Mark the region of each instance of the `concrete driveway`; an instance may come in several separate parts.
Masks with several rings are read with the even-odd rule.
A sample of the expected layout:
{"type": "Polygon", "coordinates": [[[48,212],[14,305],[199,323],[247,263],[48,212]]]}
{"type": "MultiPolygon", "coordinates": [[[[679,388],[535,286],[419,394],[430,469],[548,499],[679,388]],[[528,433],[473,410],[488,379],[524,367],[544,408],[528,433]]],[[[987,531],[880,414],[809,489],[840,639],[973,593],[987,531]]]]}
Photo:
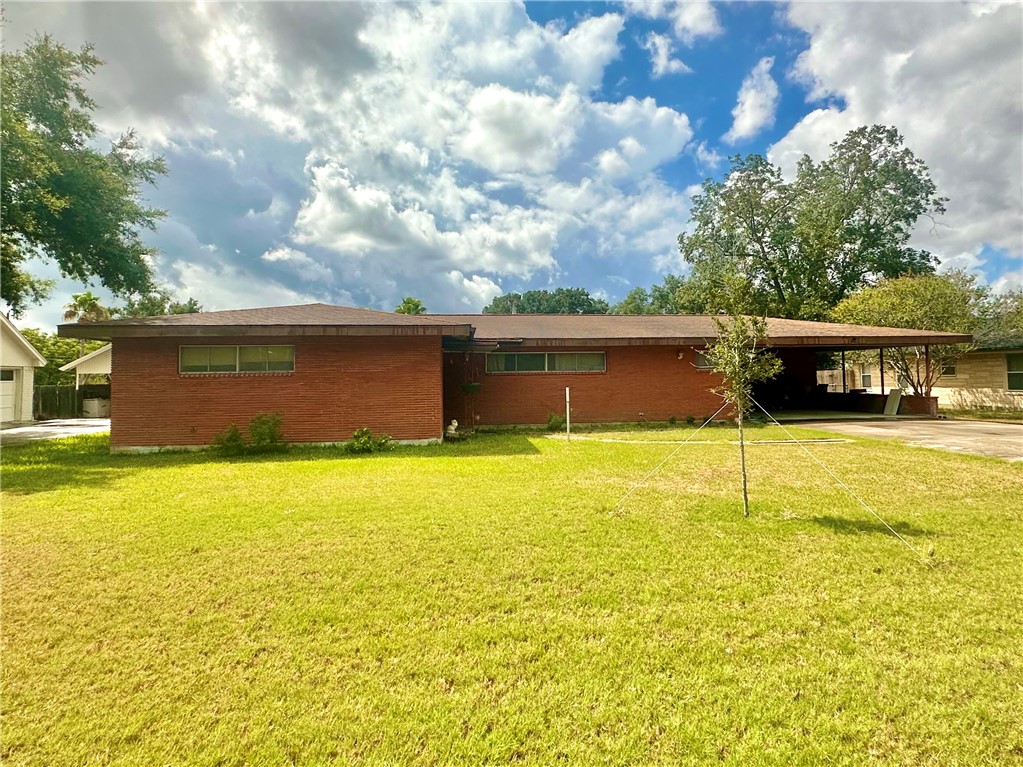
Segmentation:
{"type": "Polygon", "coordinates": [[[893,421],[872,421],[817,423],[812,424],[812,428],[836,432],[846,435],[869,438],[897,438],[913,445],[1002,458],[1014,461],[1023,461],[1023,423],[1003,423],[976,421],[930,420],[897,420],[893,421]]]}
{"type": "Polygon", "coordinates": [[[28,443],[33,441],[110,431],[110,419],[81,419],[58,419],[33,423],[28,425],[5,428],[0,432],[0,444],[5,447],[28,443]]]}

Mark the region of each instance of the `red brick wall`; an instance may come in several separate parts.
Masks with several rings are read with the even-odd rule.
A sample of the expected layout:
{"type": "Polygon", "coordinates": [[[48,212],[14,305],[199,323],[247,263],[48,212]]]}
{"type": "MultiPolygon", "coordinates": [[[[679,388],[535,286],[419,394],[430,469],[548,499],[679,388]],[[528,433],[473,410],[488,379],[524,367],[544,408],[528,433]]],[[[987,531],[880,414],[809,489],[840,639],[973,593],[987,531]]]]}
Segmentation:
{"type": "Polygon", "coordinates": [[[279,412],[283,415],[283,432],[288,442],[327,442],[348,440],[354,430],[365,427],[401,440],[436,439],[442,435],[441,340],[434,337],[310,338],[179,339],[167,338],[117,339],[113,342],[111,444],[113,448],[205,445],[233,422],[244,431],[256,413],[279,412]],[[290,344],[295,346],[295,369],[294,373],[179,375],[178,370],[179,345],[212,344],[290,344]]]}
{"type": "MultiPolygon", "coordinates": [[[[673,415],[681,421],[690,415],[699,418],[713,414],[723,401],[708,390],[721,383],[717,374],[695,369],[695,350],[670,346],[613,346],[602,349],[577,349],[584,351],[606,351],[606,373],[524,373],[490,374],[485,372],[485,354],[470,354],[467,362],[463,353],[444,353],[445,385],[444,397],[445,423],[456,418],[463,426],[470,423],[470,410],[474,410],[479,425],[528,424],[545,423],[551,413],[565,415],[565,386],[571,387],[572,417],[574,422],[634,422],[643,420],[662,421],[673,415]],[[461,383],[468,379],[482,382],[481,392],[466,396],[461,389],[461,383]]],[[[555,350],[517,348],[513,351],[551,351],[555,350]]],[[[571,348],[559,348],[555,351],[576,351],[571,348]]]]}
{"type": "Polygon", "coordinates": [[[921,415],[937,417],[938,413],[938,397],[927,397],[915,395],[903,395],[900,401],[898,414],[903,415],[921,415]]]}

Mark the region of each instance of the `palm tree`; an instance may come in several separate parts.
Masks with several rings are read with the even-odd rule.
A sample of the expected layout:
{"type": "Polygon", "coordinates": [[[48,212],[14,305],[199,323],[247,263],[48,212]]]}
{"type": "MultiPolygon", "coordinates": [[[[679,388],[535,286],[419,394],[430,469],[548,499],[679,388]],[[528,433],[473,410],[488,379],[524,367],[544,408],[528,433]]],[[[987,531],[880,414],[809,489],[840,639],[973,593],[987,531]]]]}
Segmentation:
{"type": "MultiPolygon", "coordinates": [[[[91,322],[109,319],[111,315],[110,310],[102,305],[98,296],[88,291],[71,295],[72,300],[65,307],[63,319],[68,322],[91,322]]],[[[80,339],[80,356],[85,355],[86,339],[80,339]]]]}

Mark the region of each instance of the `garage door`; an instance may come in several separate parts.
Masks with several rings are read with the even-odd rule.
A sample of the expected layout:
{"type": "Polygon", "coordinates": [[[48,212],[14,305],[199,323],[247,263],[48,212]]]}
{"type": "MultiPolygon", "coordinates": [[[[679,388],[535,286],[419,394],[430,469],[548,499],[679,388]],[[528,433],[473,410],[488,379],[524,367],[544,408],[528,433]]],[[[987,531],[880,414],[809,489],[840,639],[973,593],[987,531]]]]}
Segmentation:
{"type": "Polygon", "coordinates": [[[14,378],[15,370],[0,370],[0,421],[4,422],[14,420],[15,416],[16,392],[16,386],[14,378]]]}

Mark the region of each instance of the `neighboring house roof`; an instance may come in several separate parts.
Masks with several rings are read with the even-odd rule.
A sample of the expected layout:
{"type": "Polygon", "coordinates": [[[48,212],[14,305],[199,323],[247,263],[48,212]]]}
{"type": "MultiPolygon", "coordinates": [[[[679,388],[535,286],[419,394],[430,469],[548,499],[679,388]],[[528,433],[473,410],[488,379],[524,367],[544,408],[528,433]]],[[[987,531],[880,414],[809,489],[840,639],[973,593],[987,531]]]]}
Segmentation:
{"type": "MultiPolygon", "coordinates": [[[[85,355],[70,362],[59,368],[60,372],[67,372],[75,370],[79,367],[88,363],[105,354],[109,356],[112,348],[112,344],[107,344],[85,355]]],[[[104,372],[109,372],[109,359],[107,362],[107,370],[104,372]]]]}
{"type": "MultiPolygon", "coordinates": [[[[478,315],[429,315],[451,322],[471,322],[475,329],[474,339],[539,346],[578,345],[624,345],[635,344],[702,345],[717,337],[715,321],[727,318],[713,315],[617,315],[581,314],[575,315],[482,314],[478,315]]],[[[768,341],[772,347],[865,348],[961,343],[971,341],[971,336],[918,330],[767,318],[768,341]]]]}
{"type": "MultiPolygon", "coordinates": [[[[0,313],[0,321],[5,329],[9,331],[9,335],[14,341],[17,346],[30,361],[30,366],[35,367],[41,367],[47,364],[46,360],[20,332],[6,316],[0,313]]],[[[2,364],[9,366],[20,367],[25,366],[20,364],[16,365],[12,365],[8,360],[8,354],[3,354],[2,364]]],[[[2,347],[7,347],[5,342],[2,347]]]]}
{"type": "MultiPolygon", "coordinates": [[[[60,336],[106,339],[117,337],[172,336],[439,335],[481,342],[543,346],[660,344],[665,345],[702,345],[716,338],[715,315],[526,315],[454,314],[406,315],[322,304],[173,315],[60,325],[60,336]]],[[[820,349],[870,348],[970,342],[971,336],[906,329],[874,327],[782,319],[767,319],[769,342],[772,347],[812,347],[820,349]]]]}
{"type": "Polygon", "coordinates": [[[57,332],[60,336],[107,340],[116,337],[181,336],[290,336],[313,335],[375,336],[444,335],[458,337],[470,337],[471,325],[464,321],[448,321],[435,316],[409,315],[317,303],[304,305],[207,312],[79,323],[60,325],[57,332]]]}
{"type": "Polygon", "coordinates": [[[1011,351],[1023,350],[1023,338],[1005,338],[984,342],[980,342],[977,349],[973,350],[974,352],[1011,351]]]}

